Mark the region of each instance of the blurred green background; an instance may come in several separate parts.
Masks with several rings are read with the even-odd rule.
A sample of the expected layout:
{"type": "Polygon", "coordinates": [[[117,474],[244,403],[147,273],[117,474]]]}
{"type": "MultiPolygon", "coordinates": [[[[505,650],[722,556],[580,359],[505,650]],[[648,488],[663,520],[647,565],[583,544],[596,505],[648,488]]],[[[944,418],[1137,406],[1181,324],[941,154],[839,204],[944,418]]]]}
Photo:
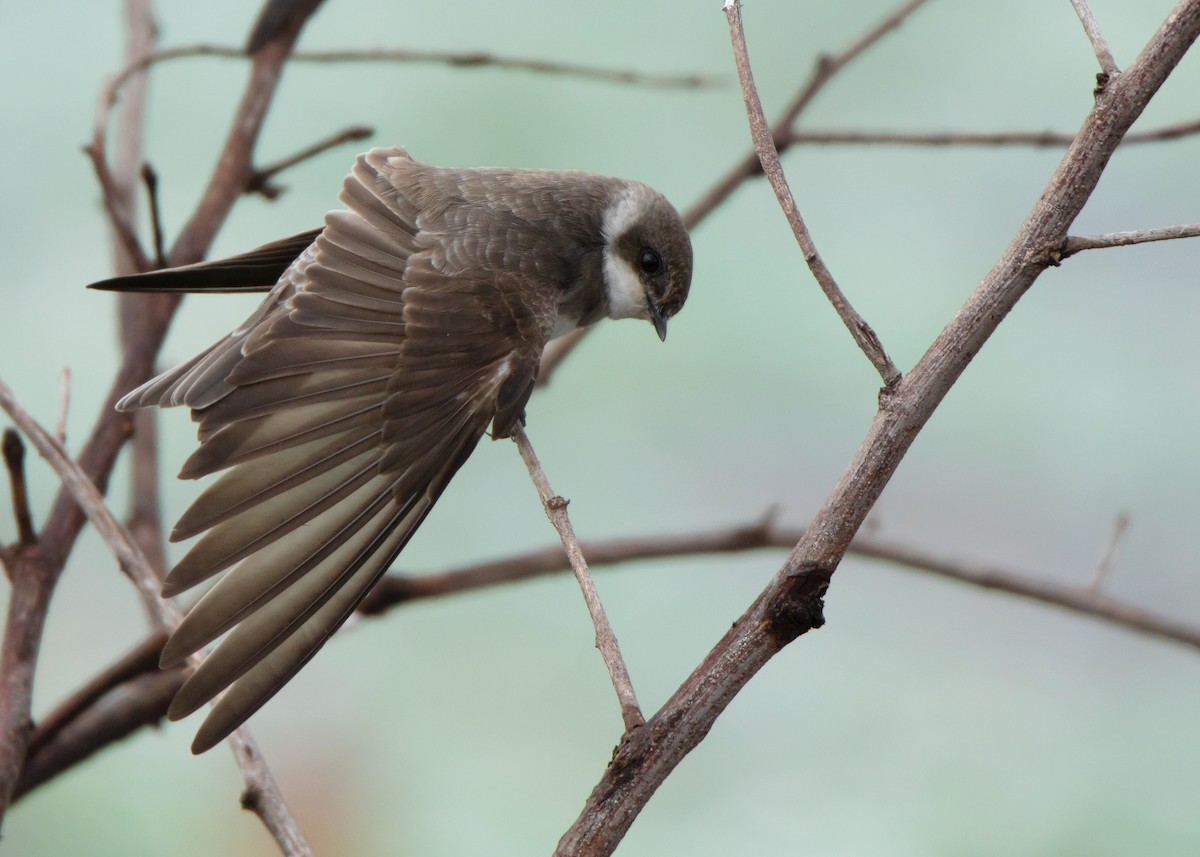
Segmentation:
{"type": "MultiPolygon", "coordinates": [[[[827,598],[827,626],[785,650],[748,686],[632,826],[621,855],[1192,855],[1200,853],[1200,666],[1193,651],[1014,599],[851,558],[840,568],[827,598]]],[[[1200,621],[1194,535],[1200,506],[1195,341],[1200,308],[1200,241],[1084,253],[1042,276],[962,378],[907,457],[870,520],[878,534],[936,552],[1086,585],[1120,511],[1132,517],[1108,591],[1183,620],[1200,621]]],[[[566,576],[407,607],[343,633],[249,724],[319,854],[548,855],[602,772],[621,725],[576,585],[566,576]]],[[[878,381],[812,282],[766,184],[751,181],[696,231],[693,295],[662,347],[645,324],[604,324],[529,407],[530,435],[584,538],[728,526],[756,518],[775,503],[784,522],[803,524],[829,492],[873,414],[878,381]]],[[[288,69],[257,152],[265,164],[351,123],[375,125],[374,145],[402,144],[430,163],[576,168],[646,180],[686,208],[749,147],[720,2],[597,3],[329,0],[301,36],[301,48],[469,49],[654,71],[716,73],[729,83],[706,91],[656,90],[513,72],[420,65],[295,65],[288,69]]],[[[109,272],[108,240],[94,180],[84,155],[100,81],[122,62],[119,2],[0,3],[2,288],[0,375],[45,424],[56,420],[60,369],[73,371],[69,445],[79,449],[116,365],[112,298],[81,289],[109,272]]],[[[903,370],[909,368],[998,257],[1059,161],[1058,150],[814,147],[790,151],[784,164],[822,254],[903,370]]],[[[1096,61],[1067,0],[935,0],[830,85],[803,119],[805,129],[1074,131],[1090,107],[1096,61]]],[[[238,809],[239,776],[225,749],[189,757],[195,720],[143,732],[23,799],[6,818],[6,855],[267,854],[274,850],[258,822],[238,809]]],[[[644,707],[657,709],[771,576],[781,552],[629,565],[598,578],[644,707]]],[[[415,573],[555,542],[512,444],[482,444],[398,564],[415,573]]],[[[242,61],[192,59],[161,66],[152,75],[146,155],[159,171],[166,229],[173,237],[200,195],[247,73],[242,61]]],[[[53,605],[35,694],[41,713],[141,637],[145,626],[135,594],[93,534],[76,549],[53,605]]],[[[839,51],[892,6],[888,1],[758,0],[744,11],[752,61],[768,114],[777,114],[822,52],[839,51]]],[[[1200,221],[1200,139],[1122,149],[1072,232],[1084,234],[1200,221]]],[[[344,147],[287,172],[281,200],[244,199],[219,237],[214,254],[235,253],[319,223],[355,153],[344,147]]],[[[243,42],[258,4],[159,2],[162,45],[243,42]]],[[[253,297],[186,301],[163,352],[164,363],[188,357],[244,318],[253,297]]],[[[1119,64],[1127,65],[1173,4],[1093,2],[1119,64]]],[[[1190,55],[1134,130],[1196,118],[1200,57],[1190,55]]],[[[172,475],[195,444],[186,413],[162,416],[164,470],[172,475]]],[[[39,522],[57,483],[36,459],[29,466],[39,522]]],[[[168,480],[165,513],[173,521],[198,488],[168,480]]],[[[7,500],[0,502],[0,540],[15,538],[7,500]]],[[[119,511],[128,497],[123,469],[110,494],[119,511]]]]}

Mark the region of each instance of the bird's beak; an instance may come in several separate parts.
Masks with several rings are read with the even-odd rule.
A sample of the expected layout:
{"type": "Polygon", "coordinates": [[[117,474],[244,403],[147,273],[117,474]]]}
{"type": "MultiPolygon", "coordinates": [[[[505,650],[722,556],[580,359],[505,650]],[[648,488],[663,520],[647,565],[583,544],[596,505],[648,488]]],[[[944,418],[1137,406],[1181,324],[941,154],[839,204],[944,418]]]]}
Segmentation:
{"type": "Polygon", "coordinates": [[[667,320],[664,316],[659,308],[649,301],[647,303],[649,317],[661,341],[665,341],[667,333],[667,320]]]}

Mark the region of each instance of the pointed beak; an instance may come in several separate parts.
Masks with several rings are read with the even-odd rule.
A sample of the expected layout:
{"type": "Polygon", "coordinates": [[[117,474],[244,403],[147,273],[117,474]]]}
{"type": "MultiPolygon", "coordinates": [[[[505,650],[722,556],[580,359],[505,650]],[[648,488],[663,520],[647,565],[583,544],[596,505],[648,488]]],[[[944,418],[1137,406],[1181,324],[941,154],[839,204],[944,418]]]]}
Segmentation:
{"type": "Polygon", "coordinates": [[[660,309],[653,304],[653,302],[648,301],[647,304],[650,320],[654,327],[661,341],[665,341],[667,333],[667,320],[662,313],[660,309]]]}

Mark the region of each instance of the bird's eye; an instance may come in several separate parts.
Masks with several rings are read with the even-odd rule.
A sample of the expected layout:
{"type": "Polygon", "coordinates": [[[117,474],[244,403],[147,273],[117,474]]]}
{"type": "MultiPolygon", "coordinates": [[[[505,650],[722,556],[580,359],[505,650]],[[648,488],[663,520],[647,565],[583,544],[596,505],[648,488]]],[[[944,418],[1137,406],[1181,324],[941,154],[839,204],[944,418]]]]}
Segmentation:
{"type": "Polygon", "coordinates": [[[638,262],[640,268],[643,273],[649,275],[655,275],[661,272],[663,268],[663,263],[660,254],[656,251],[650,248],[644,248],[641,253],[638,262]]]}

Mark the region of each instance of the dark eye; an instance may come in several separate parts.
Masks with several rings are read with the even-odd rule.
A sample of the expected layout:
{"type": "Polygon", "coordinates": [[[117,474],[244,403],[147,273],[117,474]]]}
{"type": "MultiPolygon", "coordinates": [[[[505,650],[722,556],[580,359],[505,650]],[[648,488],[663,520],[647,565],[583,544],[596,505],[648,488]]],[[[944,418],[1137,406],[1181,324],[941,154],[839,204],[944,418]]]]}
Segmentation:
{"type": "Polygon", "coordinates": [[[640,268],[643,273],[649,275],[655,275],[661,272],[663,268],[662,259],[658,252],[650,248],[645,248],[641,252],[638,262],[640,268]]]}

